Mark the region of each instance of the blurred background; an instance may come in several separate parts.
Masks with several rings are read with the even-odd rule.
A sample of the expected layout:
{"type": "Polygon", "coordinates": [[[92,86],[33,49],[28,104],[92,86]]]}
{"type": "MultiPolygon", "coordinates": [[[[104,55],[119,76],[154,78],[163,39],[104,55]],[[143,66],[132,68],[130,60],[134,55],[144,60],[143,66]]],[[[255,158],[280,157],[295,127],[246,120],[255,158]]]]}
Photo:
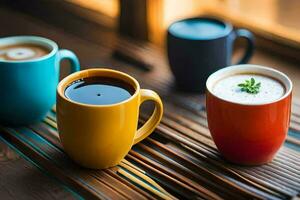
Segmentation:
{"type": "MultiPolygon", "coordinates": [[[[258,64],[270,66],[286,65],[280,61],[284,59],[297,65],[300,63],[300,0],[294,0],[208,0],[107,0],[2,0],[0,4],[0,37],[15,35],[38,35],[50,38],[57,42],[61,48],[67,48],[76,52],[83,66],[104,66],[119,65],[115,58],[111,60],[111,56],[148,70],[154,65],[168,65],[164,55],[166,30],[171,23],[177,20],[185,18],[206,15],[217,17],[230,22],[236,27],[249,29],[255,34],[257,51],[252,61],[258,64]],[[261,56],[266,53],[272,53],[272,57],[261,56]],[[274,61],[274,56],[281,59],[274,61]],[[152,55],[155,48],[155,56],[152,55]]],[[[292,76],[297,73],[292,67],[284,71],[292,76]]],[[[245,42],[241,39],[236,44],[236,49],[245,42]]]]}
{"type": "Polygon", "coordinates": [[[256,33],[267,38],[273,39],[293,46],[299,46],[300,40],[300,26],[299,15],[300,1],[296,0],[251,0],[184,0],[83,0],[29,0],[25,1],[19,0],[2,0],[1,6],[3,6],[38,17],[41,19],[54,22],[57,24],[65,23],[67,20],[66,16],[78,17],[120,32],[125,35],[131,36],[136,39],[147,40],[159,45],[164,45],[164,34],[166,29],[173,21],[184,18],[202,15],[213,15],[230,21],[235,25],[251,29],[256,33]]]}

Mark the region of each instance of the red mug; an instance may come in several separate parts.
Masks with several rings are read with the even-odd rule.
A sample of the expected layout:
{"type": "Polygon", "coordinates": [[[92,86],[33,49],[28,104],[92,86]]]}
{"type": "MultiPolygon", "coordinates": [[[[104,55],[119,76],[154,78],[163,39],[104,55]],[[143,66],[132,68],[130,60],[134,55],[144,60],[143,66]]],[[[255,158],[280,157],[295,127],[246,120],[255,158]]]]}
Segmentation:
{"type": "Polygon", "coordinates": [[[231,162],[244,165],[258,165],[270,162],[285,140],[288,130],[290,119],[291,110],[292,88],[293,86],[291,80],[283,73],[274,69],[255,65],[248,64],[232,66],[221,69],[209,76],[206,83],[207,92],[206,96],[207,116],[209,129],[213,139],[219,151],[225,159],[231,162]],[[238,103],[226,100],[215,95],[212,90],[215,83],[219,80],[225,77],[236,74],[246,74],[244,73],[259,74],[274,78],[282,83],[285,87],[285,93],[280,98],[270,102],[264,103],[250,104],[238,103]]]}

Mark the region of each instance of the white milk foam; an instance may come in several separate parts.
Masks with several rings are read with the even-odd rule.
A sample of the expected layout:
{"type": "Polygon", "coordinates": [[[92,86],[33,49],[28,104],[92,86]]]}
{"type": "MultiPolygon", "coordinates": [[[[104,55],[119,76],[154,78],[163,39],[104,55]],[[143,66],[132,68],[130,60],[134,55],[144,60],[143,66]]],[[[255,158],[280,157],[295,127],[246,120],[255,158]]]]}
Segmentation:
{"type": "Polygon", "coordinates": [[[267,76],[256,74],[234,74],[236,75],[229,76],[217,81],[214,85],[212,90],[213,94],[222,99],[232,102],[244,104],[260,104],[272,102],[280,98],[285,94],[286,90],[283,84],[277,80],[267,76]],[[254,78],[256,83],[260,82],[261,86],[257,94],[251,94],[241,90],[238,84],[243,83],[247,80],[251,80],[249,79],[254,78]]]}

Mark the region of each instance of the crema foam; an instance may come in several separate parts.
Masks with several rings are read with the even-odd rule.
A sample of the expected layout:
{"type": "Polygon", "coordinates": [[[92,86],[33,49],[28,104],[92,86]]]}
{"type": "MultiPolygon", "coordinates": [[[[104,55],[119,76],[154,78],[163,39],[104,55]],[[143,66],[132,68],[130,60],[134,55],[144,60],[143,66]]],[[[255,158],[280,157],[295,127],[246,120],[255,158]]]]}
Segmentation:
{"type": "Polygon", "coordinates": [[[8,45],[4,46],[0,46],[0,60],[15,61],[30,60],[42,57],[50,53],[50,50],[43,46],[35,44],[31,44],[21,43],[20,44],[8,45]]]}

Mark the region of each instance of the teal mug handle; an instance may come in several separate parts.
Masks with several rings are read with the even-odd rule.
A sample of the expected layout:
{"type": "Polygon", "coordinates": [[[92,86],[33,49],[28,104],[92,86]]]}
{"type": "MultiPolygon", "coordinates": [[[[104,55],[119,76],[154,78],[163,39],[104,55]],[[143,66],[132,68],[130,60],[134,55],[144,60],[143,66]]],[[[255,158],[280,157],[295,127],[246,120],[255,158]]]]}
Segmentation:
{"type": "Polygon", "coordinates": [[[66,49],[62,49],[58,51],[59,58],[59,62],[60,62],[65,59],[69,61],[71,65],[71,73],[75,72],[80,70],[80,65],[79,61],[77,57],[72,51],[66,49]]]}

